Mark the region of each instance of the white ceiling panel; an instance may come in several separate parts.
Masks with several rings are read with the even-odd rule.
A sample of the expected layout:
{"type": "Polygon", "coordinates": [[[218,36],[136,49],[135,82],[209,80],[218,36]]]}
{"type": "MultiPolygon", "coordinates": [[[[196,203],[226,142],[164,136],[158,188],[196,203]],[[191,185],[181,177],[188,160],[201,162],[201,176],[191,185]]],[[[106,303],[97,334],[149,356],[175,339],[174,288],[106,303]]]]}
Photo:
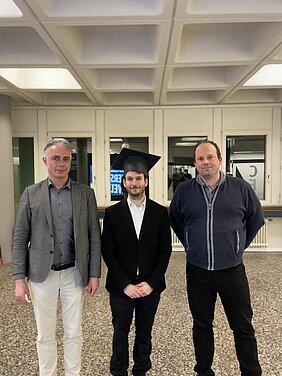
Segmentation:
{"type": "Polygon", "coordinates": [[[39,13],[42,18],[53,19],[86,19],[113,18],[117,17],[126,19],[131,18],[168,18],[173,7],[173,1],[161,0],[78,0],[25,0],[29,5],[39,13]]]}
{"type": "Polygon", "coordinates": [[[282,62],[282,0],[238,0],[234,1],[218,0],[39,0],[2,0],[0,12],[0,94],[10,96],[14,106],[28,105],[47,106],[152,106],[241,104],[256,103],[281,103],[282,86],[273,72],[268,84],[255,87],[244,87],[245,83],[267,65],[279,67],[282,62]],[[16,69],[8,75],[3,74],[10,68],[16,69]],[[16,76],[28,68],[23,77],[16,76]]]}
{"type": "Polygon", "coordinates": [[[160,38],[160,25],[100,25],[88,26],[61,26],[56,28],[56,33],[61,41],[62,49],[66,48],[76,64],[96,65],[137,64],[155,64],[159,63],[160,38]]]}

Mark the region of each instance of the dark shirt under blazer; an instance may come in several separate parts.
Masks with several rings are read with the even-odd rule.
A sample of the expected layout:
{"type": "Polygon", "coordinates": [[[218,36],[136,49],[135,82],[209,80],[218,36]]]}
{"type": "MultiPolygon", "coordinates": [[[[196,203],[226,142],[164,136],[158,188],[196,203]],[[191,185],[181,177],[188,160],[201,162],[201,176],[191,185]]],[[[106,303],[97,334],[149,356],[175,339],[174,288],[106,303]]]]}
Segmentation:
{"type": "Polygon", "coordinates": [[[54,255],[53,264],[56,265],[68,264],[74,262],[75,258],[75,248],[74,241],[72,205],[70,181],[61,189],[56,189],[53,184],[49,180],[49,188],[51,209],[53,229],[54,243],[54,255]]]}

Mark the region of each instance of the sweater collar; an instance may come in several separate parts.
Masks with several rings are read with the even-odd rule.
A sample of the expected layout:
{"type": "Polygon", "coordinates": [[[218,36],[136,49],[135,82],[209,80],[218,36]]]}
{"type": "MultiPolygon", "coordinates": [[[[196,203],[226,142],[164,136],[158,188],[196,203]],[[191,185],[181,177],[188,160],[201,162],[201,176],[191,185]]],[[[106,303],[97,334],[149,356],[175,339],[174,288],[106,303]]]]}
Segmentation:
{"type": "MultiPolygon", "coordinates": [[[[215,188],[222,184],[226,179],[226,175],[221,171],[219,172],[220,174],[220,178],[215,188]]],[[[202,179],[200,175],[198,174],[196,178],[196,181],[202,186],[207,186],[207,185],[202,179]]]]}

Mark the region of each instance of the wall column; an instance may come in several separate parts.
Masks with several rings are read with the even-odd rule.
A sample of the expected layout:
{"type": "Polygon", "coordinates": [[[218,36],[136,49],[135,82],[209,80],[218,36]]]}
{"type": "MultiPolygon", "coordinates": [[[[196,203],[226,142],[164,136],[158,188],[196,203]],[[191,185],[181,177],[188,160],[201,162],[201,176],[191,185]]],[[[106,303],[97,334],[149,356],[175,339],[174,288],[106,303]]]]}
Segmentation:
{"type": "Polygon", "coordinates": [[[14,223],[14,194],[13,171],[12,135],[11,118],[11,108],[10,97],[2,95],[0,95],[0,137],[1,141],[0,156],[0,209],[0,242],[2,253],[3,262],[11,262],[11,252],[12,238],[14,223]]]}

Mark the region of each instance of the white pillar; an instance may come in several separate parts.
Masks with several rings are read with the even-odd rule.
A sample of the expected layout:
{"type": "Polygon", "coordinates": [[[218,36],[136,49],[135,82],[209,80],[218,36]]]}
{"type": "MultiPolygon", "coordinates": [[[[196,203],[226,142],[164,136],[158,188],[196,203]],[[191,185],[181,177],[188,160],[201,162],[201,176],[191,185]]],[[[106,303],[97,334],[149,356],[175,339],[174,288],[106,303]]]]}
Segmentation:
{"type": "Polygon", "coordinates": [[[12,136],[11,119],[11,110],[10,97],[2,95],[0,95],[0,138],[1,142],[0,153],[0,242],[2,253],[3,262],[11,262],[11,252],[12,238],[14,223],[14,195],[13,172],[12,136]]]}
{"type": "Polygon", "coordinates": [[[157,164],[152,171],[153,185],[150,180],[150,193],[155,201],[159,202],[160,204],[164,204],[165,190],[167,187],[167,176],[165,176],[164,171],[168,171],[165,167],[165,155],[167,158],[167,150],[164,150],[164,146],[163,113],[163,109],[154,109],[154,134],[153,141],[154,139],[153,152],[154,154],[162,156],[161,159],[157,164]],[[154,192],[151,191],[154,187],[154,192]]]}

